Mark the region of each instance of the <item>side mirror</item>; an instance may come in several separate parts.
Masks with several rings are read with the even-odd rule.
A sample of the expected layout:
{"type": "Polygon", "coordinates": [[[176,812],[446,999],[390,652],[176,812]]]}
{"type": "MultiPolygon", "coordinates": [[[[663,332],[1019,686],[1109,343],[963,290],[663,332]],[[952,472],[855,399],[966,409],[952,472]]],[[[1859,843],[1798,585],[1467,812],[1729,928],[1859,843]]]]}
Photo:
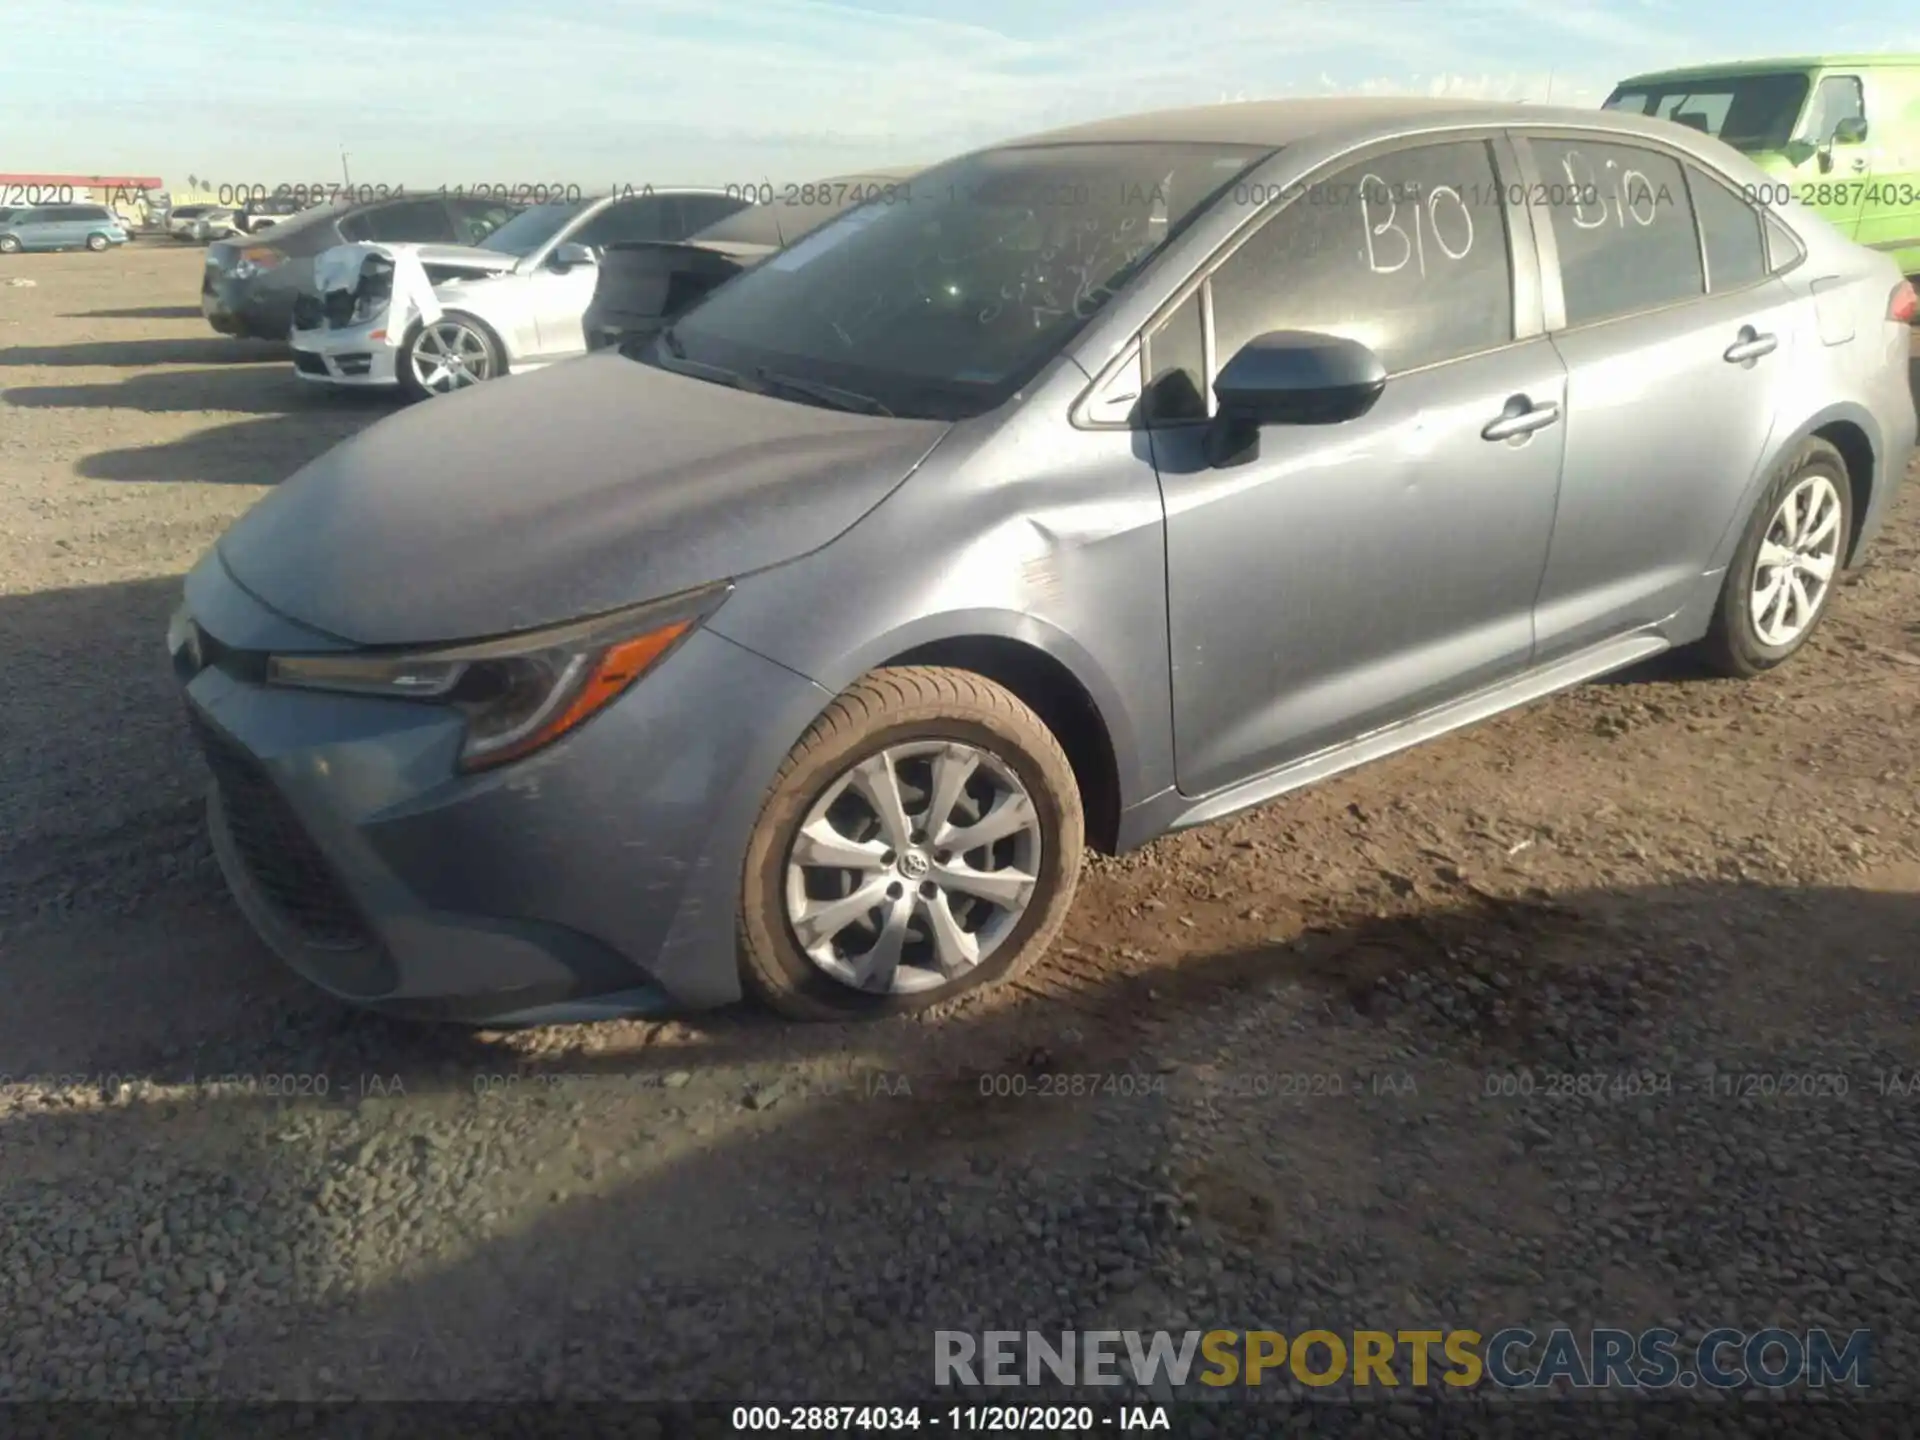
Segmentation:
{"type": "Polygon", "coordinates": [[[1267,425],[1320,425],[1341,423],[1364,415],[1378,399],[1386,384],[1385,365],[1368,346],[1344,337],[1305,331],[1279,331],[1263,334],[1248,342],[1220,371],[1213,385],[1219,408],[1209,439],[1209,459],[1217,466],[1243,463],[1257,456],[1259,429],[1267,425]]]}
{"type": "Polygon", "coordinates": [[[1868,134],[1868,124],[1864,116],[1855,116],[1845,117],[1837,123],[1834,129],[1831,143],[1838,145],[1856,145],[1864,142],[1868,134]]]}
{"type": "Polygon", "coordinates": [[[549,266],[557,271],[566,271],[578,266],[594,266],[597,262],[594,251],[586,245],[574,242],[567,242],[556,247],[549,259],[549,266]]]}

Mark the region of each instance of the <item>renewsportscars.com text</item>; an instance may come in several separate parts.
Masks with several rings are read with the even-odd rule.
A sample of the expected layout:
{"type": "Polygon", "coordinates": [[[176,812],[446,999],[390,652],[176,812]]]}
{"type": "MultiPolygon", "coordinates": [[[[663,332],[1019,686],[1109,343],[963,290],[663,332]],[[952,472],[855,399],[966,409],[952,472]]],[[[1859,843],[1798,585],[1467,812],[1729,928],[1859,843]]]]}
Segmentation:
{"type": "Polygon", "coordinates": [[[935,1333],[935,1381],[938,1386],[1109,1385],[1285,1385],[1423,1388],[1435,1383],[1462,1390],[1488,1384],[1503,1389],[1739,1390],[1754,1386],[1870,1389],[1871,1332],[1715,1329],[1690,1348],[1674,1330],[1556,1329],[1540,1332],[1510,1326],[1486,1335],[1474,1330],[1306,1330],[1290,1336],[1276,1331],[1089,1331],[1085,1332],[939,1331],[935,1333]]]}

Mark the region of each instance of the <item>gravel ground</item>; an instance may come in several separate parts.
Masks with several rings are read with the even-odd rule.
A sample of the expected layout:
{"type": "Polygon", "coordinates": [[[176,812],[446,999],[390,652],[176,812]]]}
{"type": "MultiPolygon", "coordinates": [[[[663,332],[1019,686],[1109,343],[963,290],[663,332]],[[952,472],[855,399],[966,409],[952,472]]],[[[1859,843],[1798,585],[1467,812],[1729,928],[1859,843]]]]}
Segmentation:
{"type": "Polygon", "coordinates": [[[1675,661],[1558,699],[1232,822],[1092,866],[1060,953],[1025,985],[936,1024],[789,1028],[752,1013],[504,1034],[407,1027],[343,1010],[281,972],[222,895],[198,824],[199,775],[159,649],[180,572],[268,483],[385,412],[385,404],[308,392],[273,351],[211,336],[192,307],[199,252],[141,245],[116,254],[0,258],[0,980],[0,1398],[688,1397],[857,1403],[925,1391],[936,1329],[1624,1327],[1870,1327],[1881,1394],[1920,1392],[1919,1064],[1920,804],[1920,487],[1911,486],[1870,568],[1851,578],[1814,647],[1779,674],[1745,685],[1703,679],[1675,661]],[[1607,1076],[1598,1094],[1556,1093],[1564,1074],[1607,1076]]]}

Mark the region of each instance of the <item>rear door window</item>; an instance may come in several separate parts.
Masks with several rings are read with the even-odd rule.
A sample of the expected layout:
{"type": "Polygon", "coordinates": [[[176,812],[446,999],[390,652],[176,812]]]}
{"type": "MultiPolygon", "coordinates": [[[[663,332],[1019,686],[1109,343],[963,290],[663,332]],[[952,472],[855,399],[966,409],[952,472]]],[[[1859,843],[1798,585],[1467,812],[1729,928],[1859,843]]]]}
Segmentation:
{"type": "Polygon", "coordinates": [[[1634,146],[1537,136],[1528,139],[1539,171],[1558,259],[1568,327],[1655,309],[1700,297],[1706,290],[1700,244],[1680,162],[1660,152],[1634,146]]]}
{"type": "Polygon", "coordinates": [[[446,243],[455,239],[453,227],[445,205],[436,198],[407,201],[380,207],[342,221],[340,229],[353,240],[369,240],[392,243],[446,243]]]}
{"type": "Polygon", "coordinates": [[[683,238],[685,232],[680,229],[678,196],[650,195],[615,202],[597,214],[568,239],[576,243],[599,249],[617,243],[672,241],[683,238]]]}
{"type": "Polygon", "coordinates": [[[477,245],[497,230],[518,212],[518,207],[500,202],[481,199],[457,199],[447,202],[453,216],[458,242],[467,245],[477,245]]]}

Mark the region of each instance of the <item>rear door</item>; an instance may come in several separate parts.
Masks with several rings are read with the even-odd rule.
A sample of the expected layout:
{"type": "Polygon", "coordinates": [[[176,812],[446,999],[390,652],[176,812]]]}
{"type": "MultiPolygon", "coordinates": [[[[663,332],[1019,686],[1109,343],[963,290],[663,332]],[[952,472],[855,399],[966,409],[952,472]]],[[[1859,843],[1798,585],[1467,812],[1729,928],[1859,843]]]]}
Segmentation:
{"type": "Polygon", "coordinates": [[[1566,449],[1551,549],[1536,610],[1537,660],[1543,663],[1614,636],[1660,625],[1710,583],[1706,571],[1766,452],[1791,364],[1797,300],[1770,270],[1762,215],[1738,190],[1677,153],[1636,138],[1629,144],[1587,133],[1534,131],[1515,139],[1529,178],[1535,230],[1541,237],[1544,300],[1550,332],[1568,371],[1566,449]]]}

